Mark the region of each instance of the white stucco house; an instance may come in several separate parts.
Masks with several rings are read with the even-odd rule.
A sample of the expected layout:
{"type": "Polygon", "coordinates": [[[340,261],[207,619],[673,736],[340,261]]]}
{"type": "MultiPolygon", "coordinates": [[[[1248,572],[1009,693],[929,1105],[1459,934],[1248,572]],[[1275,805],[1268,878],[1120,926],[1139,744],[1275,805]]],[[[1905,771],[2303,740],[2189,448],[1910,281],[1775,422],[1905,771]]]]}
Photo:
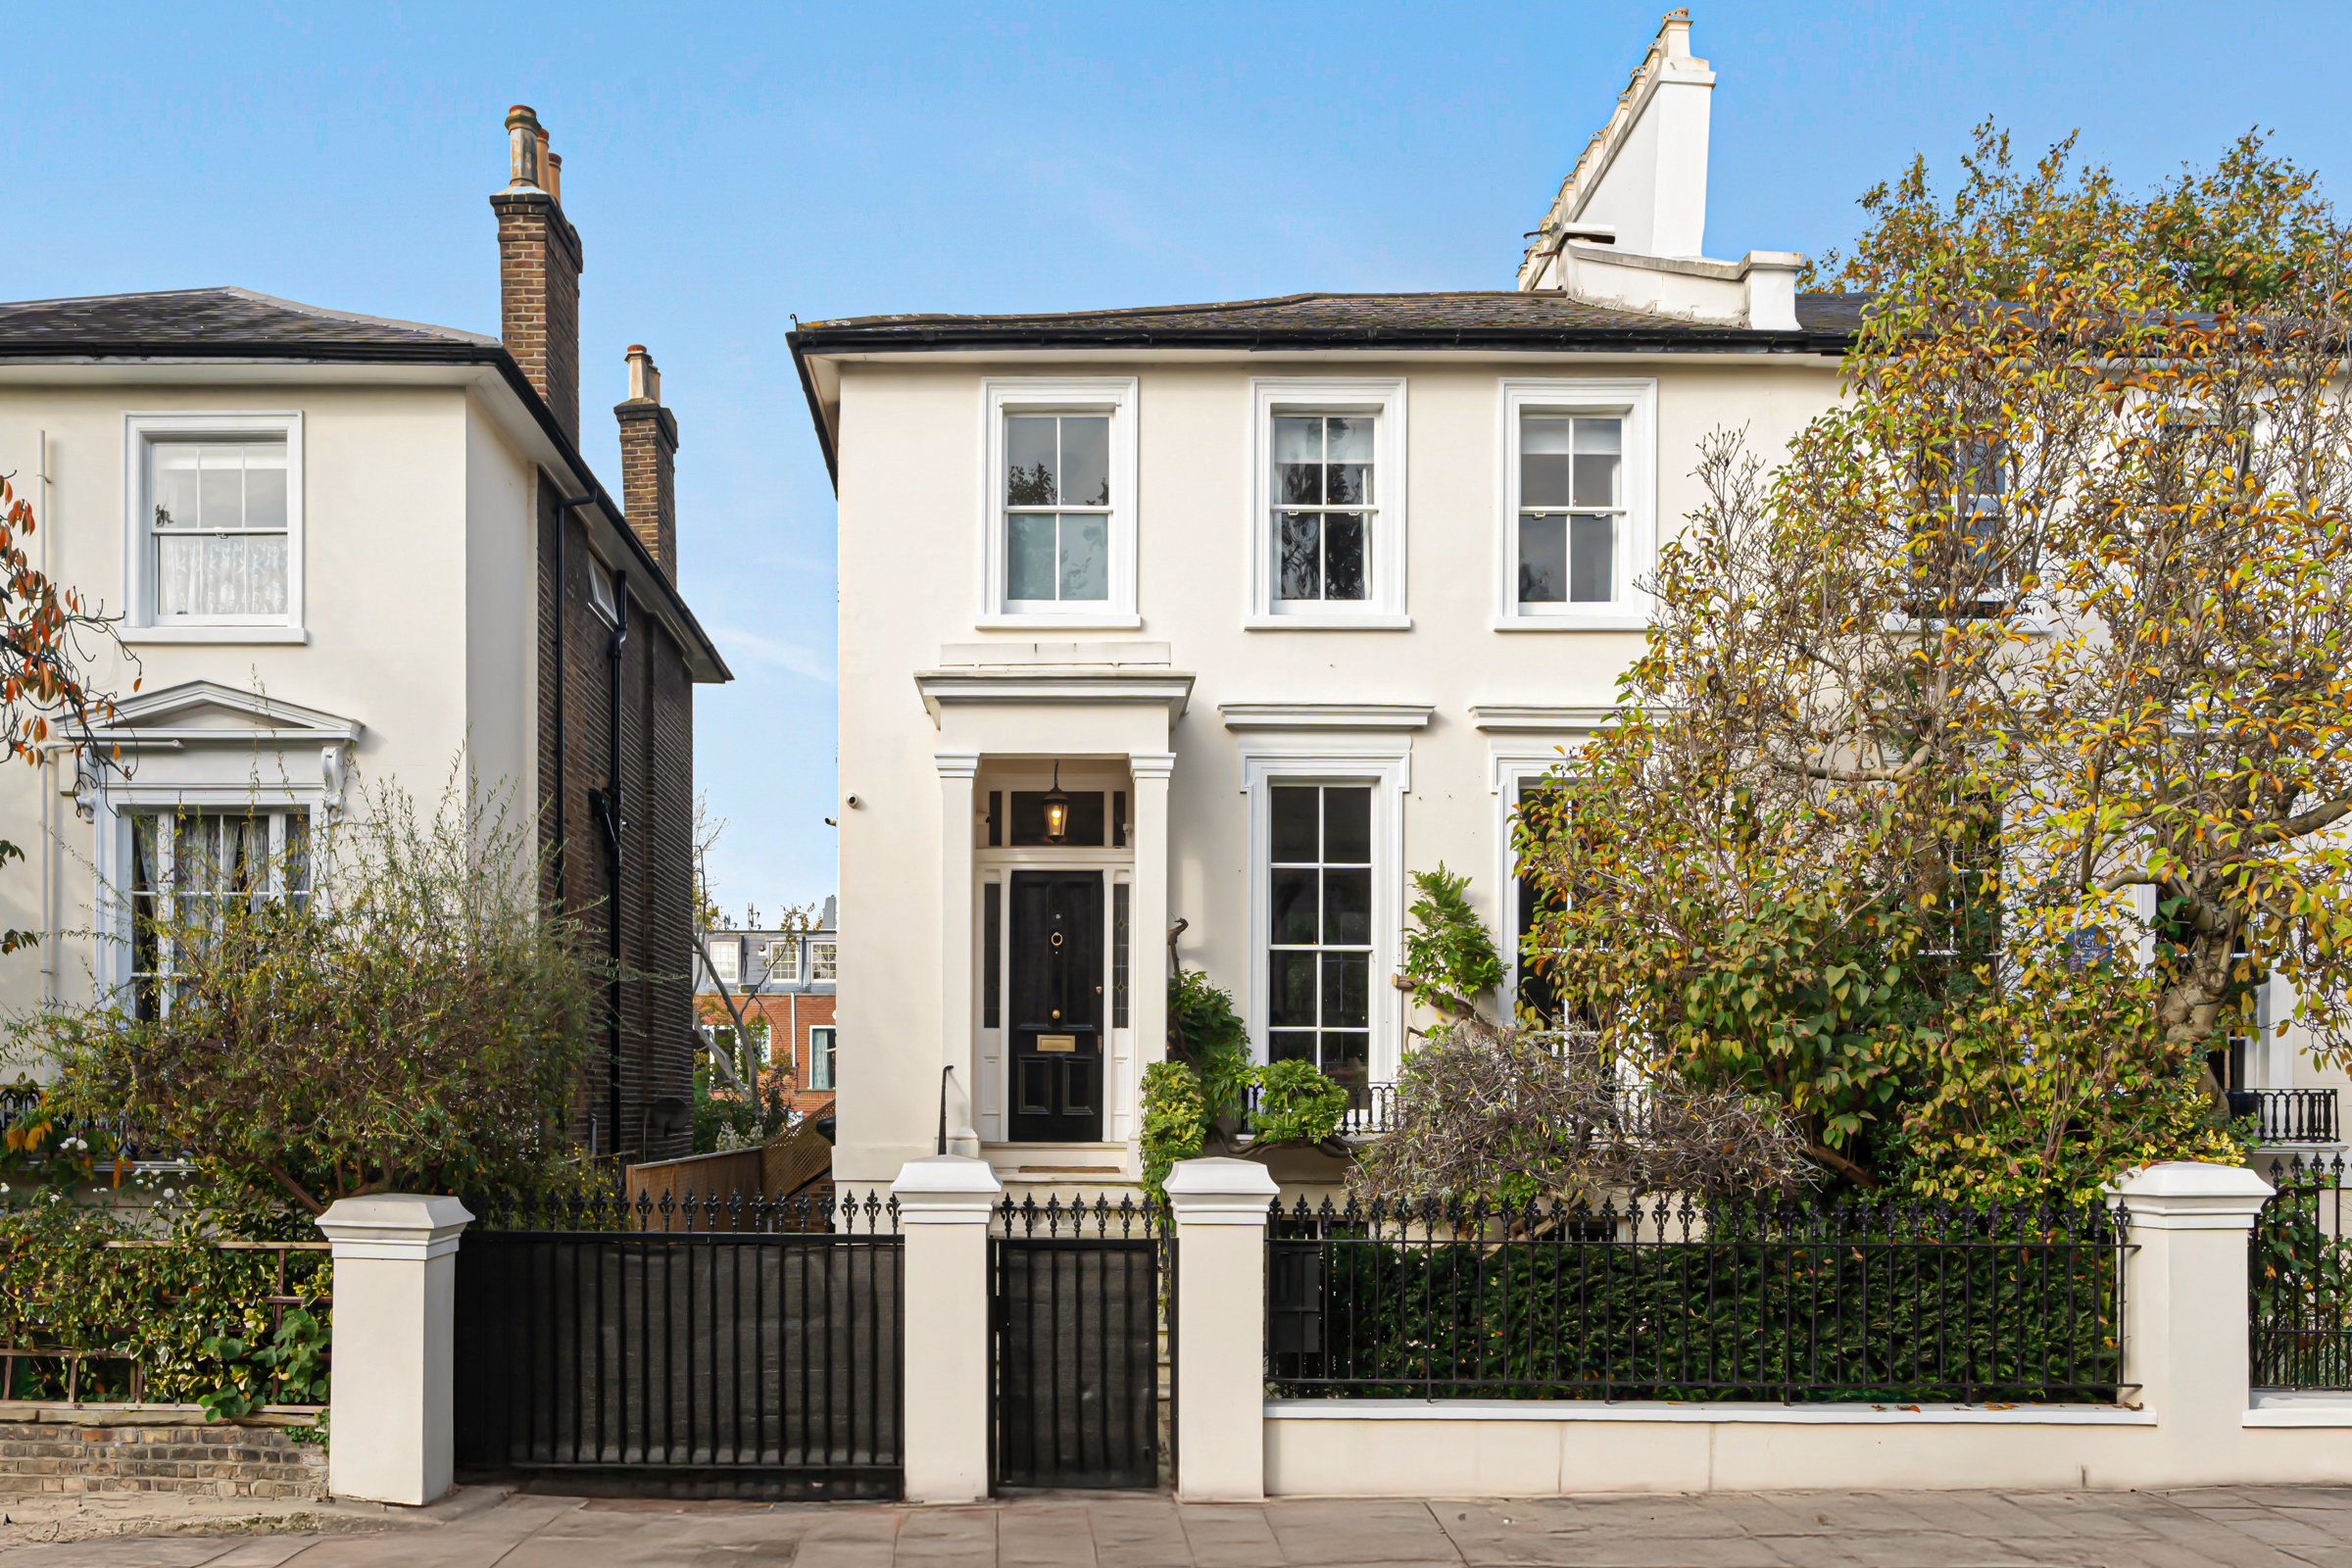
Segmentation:
{"type": "Polygon", "coordinates": [[[1520,790],[1602,721],[1646,621],[1642,583],[1660,546],[1701,500],[1691,472],[1702,436],[1736,426],[1768,455],[1831,401],[1859,298],[1795,291],[1803,257],[1773,251],[1708,260],[1704,237],[1712,71],[1675,12],[1538,223],[1510,288],[1417,294],[1340,294],[1048,316],[893,316],[806,323],[791,341],[840,504],[841,1180],[879,1183],[936,1146],[988,1157],[1008,1182],[1118,1181],[1136,1175],[1138,1077],[1160,1053],[1170,952],[1237,995],[1260,1054],[1306,1057],[1364,1092],[1395,1076],[1409,1021],[1396,987],[1409,872],[1443,863],[1475,876],[1473,895],[1511,952],[1519,932],[1506,820],[1520,790]],[[1046,830],[1054,793],[1067,797],[1065,832],[1046,830]]]}
{"type": "Polygon", "coordinates": [[[0,773],[0,834],[30,857],[0,877],[0,922],[41,938],[0,963],[0,1011],[119,994],[151,1008],[170,958],[135,941],[130,910],[146,897],[308,896],[324,877],[311,849],[367,787],[396,784],[431,810],[458,767],[557,857],[564,897],[640,970],[619,991],[577,1118],[583,1145],[650,1150],[662,1098],[683,1098],[697,1048],[686,960],[691,939],[692,692],[728,671],[675,585],[674,421],[642,347],[602,361],[616,391],[624,468],[617,501],[580,456],[579,235],[563,214],[555,161],[531,110],[516,109],[498,139],[510,181],[494,193],[502,330],[496,336],[306,305],[230,286],[0,304],[0,466],[33,508],[35,563],[116,621],[117,639],[84,638],[89,684],[120,704],[90,734],[62,730],[40,766],[0,773]]]}

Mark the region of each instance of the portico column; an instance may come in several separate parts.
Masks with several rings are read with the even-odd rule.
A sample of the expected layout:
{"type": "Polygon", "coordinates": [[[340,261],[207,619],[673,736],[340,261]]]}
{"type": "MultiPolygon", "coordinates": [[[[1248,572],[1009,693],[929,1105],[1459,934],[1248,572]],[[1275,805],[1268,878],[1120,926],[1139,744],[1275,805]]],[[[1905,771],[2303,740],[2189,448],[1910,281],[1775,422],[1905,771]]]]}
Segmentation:
{"type": "Polygon", "coordinates": [[[942,956],[940,1000],[941,1067],[954,1069],[946,1090],[947,1153],[977,1157],[980,1152],[972,961],[973,951],[975,777],[980,759],[977,753],[935,753],[942,793],[942,956]]]}
{"type": "Polygon", "coordinates": [[[1124,1086],[1128,1105],[1138,1107],[1133,1132],[1140,1138],[1140,1078],[1143,1070],[1164,1058],[1166,1034],[1167,932],[1169,923],[1168,788],[1175,758],[1173,753],[1130,753],[1129,760],[1135,797],[1132,828],[1134,853],[1132,931],[1133,1021],[1136,1044],[1136,1082],[1124,1086]]]}

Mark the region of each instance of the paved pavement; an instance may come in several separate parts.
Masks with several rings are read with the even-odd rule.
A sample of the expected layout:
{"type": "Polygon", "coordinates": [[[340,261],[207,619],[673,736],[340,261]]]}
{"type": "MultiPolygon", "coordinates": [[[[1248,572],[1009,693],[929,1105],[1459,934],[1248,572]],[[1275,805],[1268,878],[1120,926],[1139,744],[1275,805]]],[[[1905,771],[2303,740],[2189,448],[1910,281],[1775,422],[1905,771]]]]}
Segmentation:
{"type": "Polygon", "coordinates": [[[1809,1493],[1553,1498],[1509,1502],[1296,1500],[1254,1505],[1183,1505],[1146,1494],[1052,1495],[955,1509],[851,1504],[669,1503],[475,1494],[472,1507],[444,1508],[447,1522],[355,1534],[122,1538],[0,1548],[0,1568],[1376,1568],[1380,1565],[1622,1565],[1626,1568],[1770,1568],[1863,1564],[1902,1568],[2302,1568],[2352,1563],[2352,1487],[2211,1489],[2169,1493],[1809,1493]]]}

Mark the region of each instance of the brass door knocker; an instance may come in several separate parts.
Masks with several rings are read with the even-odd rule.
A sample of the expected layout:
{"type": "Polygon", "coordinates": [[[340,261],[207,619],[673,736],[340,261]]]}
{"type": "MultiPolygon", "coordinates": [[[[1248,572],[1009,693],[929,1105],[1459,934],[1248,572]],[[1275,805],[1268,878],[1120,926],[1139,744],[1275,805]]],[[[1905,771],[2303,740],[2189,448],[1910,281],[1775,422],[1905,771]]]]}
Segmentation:
{"type": "Polygon", "coordinates": [[[1055,932],[1051,935],[1050,942],[1052,947],[1058,948],[1063,945],[1063,933],[1055,932]]]}

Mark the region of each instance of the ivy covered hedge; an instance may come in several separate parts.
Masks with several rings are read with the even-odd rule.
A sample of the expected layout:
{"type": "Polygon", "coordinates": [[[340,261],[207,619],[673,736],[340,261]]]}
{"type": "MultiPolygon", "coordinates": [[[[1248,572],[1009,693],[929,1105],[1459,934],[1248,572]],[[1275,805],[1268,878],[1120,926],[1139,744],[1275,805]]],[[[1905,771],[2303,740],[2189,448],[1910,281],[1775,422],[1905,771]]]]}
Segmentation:
{"type": "Polygon", "coordinates": [[[25,1193],[13,1182],[0,1210],[0,1348],[37,1353],[16,1357],[8,1392],[18,1399],[63,1399],[68,1394],[70,1358],[38,1351],[95,1351],[82,1359],[74,1393],[80,1400],[202,1404],[214,1418],[235,1418],[265,1403],[317,1404],[327,1400],[327,1298],[331,1292],[331,1262],[323,1250],[286,1251],[283,1313],[267,1298],[280,1294],[276,1250],[220,1244],[249,1239],[223,1233],[270,1228],[228,1224],[220,1210],[175,1189],[151,1213],[77,1200],[56,1186],[25,1193]]]}

